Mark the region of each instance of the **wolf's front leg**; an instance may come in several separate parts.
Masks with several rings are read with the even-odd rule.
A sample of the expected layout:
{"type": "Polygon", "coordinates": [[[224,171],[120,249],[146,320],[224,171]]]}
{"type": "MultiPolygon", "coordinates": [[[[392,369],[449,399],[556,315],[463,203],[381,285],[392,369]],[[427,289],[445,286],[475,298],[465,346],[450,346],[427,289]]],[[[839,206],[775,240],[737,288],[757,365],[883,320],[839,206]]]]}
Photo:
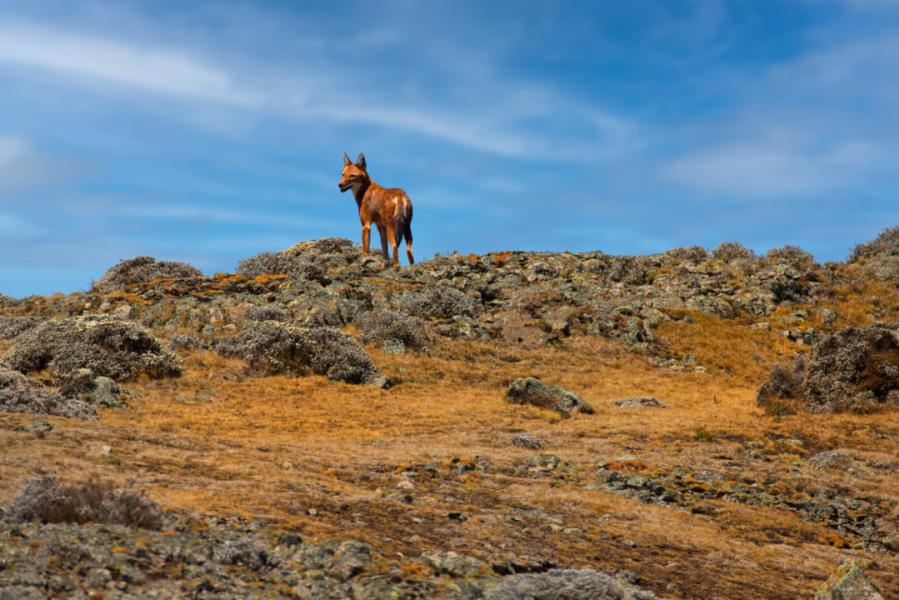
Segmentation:
{"type": "Polygon", "coordinates": [[[363,256],[367,256],[369,251],[370,237],[370,224],[363,224],[362,231],[362,252],[363,256]]]}

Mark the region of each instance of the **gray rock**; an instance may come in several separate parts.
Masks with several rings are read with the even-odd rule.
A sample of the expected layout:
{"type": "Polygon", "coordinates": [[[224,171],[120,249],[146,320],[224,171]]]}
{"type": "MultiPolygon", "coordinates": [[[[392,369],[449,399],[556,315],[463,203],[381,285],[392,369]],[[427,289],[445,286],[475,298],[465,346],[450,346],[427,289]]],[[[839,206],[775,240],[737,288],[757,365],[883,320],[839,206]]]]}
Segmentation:
{"type": "Polygon", "coordinates": [[[508,576],[486,594],[485,600],[654,600],[654,594],[638,589],[595,570],[585,569],[553,569],[543,573],[535,574],[524,574],[508,576]]]}
{"type": "Polygon", "coordinates": [[[820,590],[816,594],[816,600],[885,600],[882,595],[853,560],[845,560],[837,569],[820,590]]]}
{"type": "Polygon", "coordinates": [[[665,402],[651,396],[645,396],[643,397],[628,397],[614,401],[614,405],[623,408],[667,408],[668,406],[665,402]]]}
{"type": "Polygon", "coordinates": [[[570,417],[575,412],[594,414],[594,409],[576,394],[557,386],[548,385],[533,377],[515,379],[507,391],[506,396],[507,401],[514,404],[529,404],[543,408],[547,408],[555,410],[564,417],[570,417]]]}
{"type": "Polygon", "coordinates": [[[110,378],[101,376],[96,376],[94,383],[94,389],[91,395],[94,402],[100,406],[108,408],[119,408],[125,405],[121,397],[121,389],[115,381],[110,378]]]}
{"type": "Polygon", "coordinates": [[[480,560],[473,557],[461,555],[451,551],[449,552],[433,552],[422,555],[422,560],[430,566],[439,575],[449,575],[455,577],[468,578],[483,577],[493,575],[493,571],[487,564],[480,560]]]}

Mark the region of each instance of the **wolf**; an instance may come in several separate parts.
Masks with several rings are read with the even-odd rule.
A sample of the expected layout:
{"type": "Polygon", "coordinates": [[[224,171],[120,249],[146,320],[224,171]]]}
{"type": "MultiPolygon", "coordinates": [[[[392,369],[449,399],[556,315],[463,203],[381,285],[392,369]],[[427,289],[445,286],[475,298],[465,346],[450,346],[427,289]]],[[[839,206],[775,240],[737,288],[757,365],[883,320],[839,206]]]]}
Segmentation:
{"type": "Polygon", "coordinates": [[[404,190],[399,188],[383,188],[368,176],[365,155],[360,153],[354,164],[344,152],[342,173],[338,186],[342,193],[352,189],[359,211],[359,215],[362,226],[362,246],[363,256],[369,253],[371,223],[375,224],[379,231],[383,257],[387,260],[391,260],[388,254],[388,243],[392,250],[392,267],[399,267],[398,246],[405,239],[407,256],[410,264],[414,264],[411,225],[413,213],[412,202],[404,190]]]}

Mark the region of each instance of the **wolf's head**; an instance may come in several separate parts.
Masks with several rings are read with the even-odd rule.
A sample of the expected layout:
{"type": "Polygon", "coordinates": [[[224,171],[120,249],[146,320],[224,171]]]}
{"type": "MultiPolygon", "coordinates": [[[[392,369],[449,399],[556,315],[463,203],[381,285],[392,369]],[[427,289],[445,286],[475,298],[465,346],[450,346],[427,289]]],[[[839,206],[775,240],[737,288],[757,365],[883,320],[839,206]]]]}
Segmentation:
{"type": "Polygon", "coordinates": [[[344,153],[343,158],[344,164],[340,181],[338,182],[338,186],[341,192],[357,188],[357,186],[362,185],[368,182],[369,178],[366,171],[366,163],[364,154],[360,153],[355,163],[351,161],[348,155],[344,153]]]}

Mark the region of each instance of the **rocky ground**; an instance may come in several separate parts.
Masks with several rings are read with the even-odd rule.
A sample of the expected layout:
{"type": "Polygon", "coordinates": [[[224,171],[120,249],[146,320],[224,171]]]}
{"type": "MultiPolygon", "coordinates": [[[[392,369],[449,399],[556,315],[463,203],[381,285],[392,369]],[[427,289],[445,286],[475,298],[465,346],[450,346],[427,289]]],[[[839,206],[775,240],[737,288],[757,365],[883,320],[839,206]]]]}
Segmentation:
{"type": "Polygon", "coordinates": [[[899,597],[899,228],[857,248],[845,263],[816,264],[807,253],[789,246],[759,257],[739,245],[678,249],[652,256],[528,253],[441,256],[396,270],[341,239],[318,240],[242,261],[234,273],[207,277],[189,265],[141,257],[114,265],[88,292],[15,300],[0,296],[0,476],[0,598],[41,597],[558,598],[792,598],[796,597],[899,597]],[[862,592],[820,589],[850,584],[862,592]]]}

